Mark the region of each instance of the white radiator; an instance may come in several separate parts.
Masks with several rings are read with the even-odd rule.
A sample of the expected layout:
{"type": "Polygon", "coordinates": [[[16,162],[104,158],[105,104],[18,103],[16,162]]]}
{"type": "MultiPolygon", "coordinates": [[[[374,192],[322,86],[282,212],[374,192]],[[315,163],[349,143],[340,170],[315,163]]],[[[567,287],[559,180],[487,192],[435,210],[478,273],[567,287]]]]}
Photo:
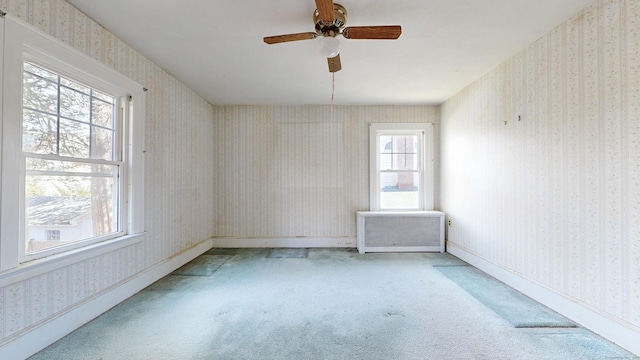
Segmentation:
{"type": "Polygon", "coordinates": [[[394,212],[360,211],[357,214],[357,248],[360,253],[371,252],[444,252],[444,222],[445,213],[438,211],[394,212]]]}

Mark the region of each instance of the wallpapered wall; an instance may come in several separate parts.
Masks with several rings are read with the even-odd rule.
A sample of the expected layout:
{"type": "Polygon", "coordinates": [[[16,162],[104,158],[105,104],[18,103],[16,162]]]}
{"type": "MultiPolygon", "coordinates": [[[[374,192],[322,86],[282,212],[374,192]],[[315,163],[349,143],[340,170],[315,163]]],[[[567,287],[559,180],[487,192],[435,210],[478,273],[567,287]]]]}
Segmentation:
{"type": "Polygon", "coordinates": [[[216,108],[216,133],[219,139],[215,145],[217,177],[214,185],[218,206],[225,211],[215,212],[215,235],[223,237],[356,237],[356,210],[369,210],[369,124],[376,122],[421,122],[434,123],[435,149],[439,146],[438,139],[440,111],[438,106],[334,106],[333,118],[329,106],[226,106],[216,108]]]}
{"type": "Polygon", "coordinates": [[[510,270],[629,324],[640,326],[640,0],[600,0],[577,16],[557,28],[446,102],[442,109],[441,205],[453,221],[448,233],[448,241],[493,263],[510,270]]]}
{"type": "Polygon", "coordinates": [[[145,173],[146,228],[149,234],[145,242],[96,257],[18,282],[0,288],[0,341],[18,333],[43,320],[50,318],[91,297],[107,290],[115,284],[212,236],[214,209],[210,196],[214,173],[210,158],[213,151],[213,107],[181,83],[63,0],[0,0],[0,9],[44,31],[129,77],[147,88],[146,166],[145,173]]]}

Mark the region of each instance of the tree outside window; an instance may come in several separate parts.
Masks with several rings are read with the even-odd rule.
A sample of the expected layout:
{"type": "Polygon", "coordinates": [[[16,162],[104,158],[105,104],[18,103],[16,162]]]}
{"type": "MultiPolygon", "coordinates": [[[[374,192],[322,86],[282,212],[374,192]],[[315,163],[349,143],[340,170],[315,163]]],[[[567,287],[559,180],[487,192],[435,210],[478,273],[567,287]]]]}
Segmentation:
{"type": "Polygon", "coordinates": [[[118,203],[120,162],[117,143],[116,101],[115,97],[60,75],[39,65],[25,62],[23,66],[22,149],[26,168],[25,184],[26,252],[30,253],[48,248],[106,235],[118,231],[118,203]],[[53,225],[62,228],[55,239],[39,228],[53,225]]]}

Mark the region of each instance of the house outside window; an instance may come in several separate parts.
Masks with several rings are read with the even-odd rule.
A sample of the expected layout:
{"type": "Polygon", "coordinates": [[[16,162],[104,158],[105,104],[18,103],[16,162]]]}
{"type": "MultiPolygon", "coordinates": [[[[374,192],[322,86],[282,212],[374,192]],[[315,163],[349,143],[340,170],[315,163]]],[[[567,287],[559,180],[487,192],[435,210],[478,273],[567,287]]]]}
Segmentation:
{"type": "Polygon", "coordinates": [[[60,230],[47,230],[46,233],[46,237],[48,241],[56,241],[60,240],[60,230]]]}
{"type": "Polygon", "coordinates": [[[26,61],[23,66],[22,149],[26,170],[25,183],[26,253],[28,254],[51,247],[119,233],[120,229],[119,209],[122,173],[120,141],[121,117],[117,117],[115,96],[95,89],[80,82],[60,75],[49,69],[26,61]],[[60,230],[55,239],[34,237],[32,228],[43,225],[59,225],[67,227],[64,238],[60,238],[60,230]],[[77,221],[82,215],[90,221],[77,221]],[[41,240],[59,240],[55,242],[45,242],[41,240]]]}
{"type": "Polygon", "coordinates": [[[433,183],[432,124],[420,123],[375,123],[370,126],[370,154],[371,162],[370,187],[370,206],[372,211],[410,211],[433,210],[433,183]]]}

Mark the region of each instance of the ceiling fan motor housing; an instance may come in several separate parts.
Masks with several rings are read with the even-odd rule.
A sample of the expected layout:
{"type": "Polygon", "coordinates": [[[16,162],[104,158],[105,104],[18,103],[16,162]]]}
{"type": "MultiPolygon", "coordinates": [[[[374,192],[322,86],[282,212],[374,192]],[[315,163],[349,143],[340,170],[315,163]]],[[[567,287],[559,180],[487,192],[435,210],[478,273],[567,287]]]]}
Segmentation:
{"type": "Polygon", "coordinates": [[[314,12],[313,18],[315,26],[316,34],[323,36],[330,36],[334,37],[342,32],[342,30],[346,27],[347,15],[346,9],[340,4],[334,3],[334,21],[331,23],[327,23],[323,20],[321,18],[317,9],[314,12]]]}

